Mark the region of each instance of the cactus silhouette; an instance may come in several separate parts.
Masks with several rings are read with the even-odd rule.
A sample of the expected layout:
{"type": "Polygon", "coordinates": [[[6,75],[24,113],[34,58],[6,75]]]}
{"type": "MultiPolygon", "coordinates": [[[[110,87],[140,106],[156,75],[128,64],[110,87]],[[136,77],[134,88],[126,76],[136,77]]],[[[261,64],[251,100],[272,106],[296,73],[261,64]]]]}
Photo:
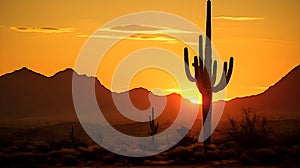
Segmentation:
{"type": "Polygon", "coordinates": [[[211,135],[210,137],[211,129],[211,114],[210,112],[212,104],[212,92],[218,92],[224,89],[227,85],[231,77],[233,69],[233,64],[234,60],[231,56],[229,63],[229,69],[227,63],[228,62],[224,62],[223,71],[220,82],[216,84],[217,68],[217,61],[214,61],[212,66],[212,54],[211,37],[212,33],[211,28],[211,1],[209,0],[207,2],[207,10],[206,31],[205,50],[203,54],[203,39],[201,35],[199,37],[199,56],[194,56],[194,61],[192,65],[194,68],[194,77],[191,75],[189,67],[189,57],[188,48],[184,48],[184,52],[185,70],[188,80],[192,82],[196,82],[197,87],[202,96],[202,110],[203,118],[202,120],[204,137],[208,137],[204,142],[205,151],[207,150],[207,146],[211,144],[211,135]],[[209,123],[204,127],[205,120],[209,123]]]}
{"type": "Polygon", "coordinates": [[[158,130],[159,124],[158,122],[155,126],[154,115],[154,108],[152,108],[152,117],[151,115],[149,116],[150,124],[150,129],[151,143],[154,144],[154,136],[157,132],[158,130]]]}
{"type": "Polygon", "coordinates": [[[71,145],[72,148],[74,148],[78,141],[78,138],[75,134],[74,128],[72,124],[72,126],[71,131],[69,135],[68,135],[71,145]]]}

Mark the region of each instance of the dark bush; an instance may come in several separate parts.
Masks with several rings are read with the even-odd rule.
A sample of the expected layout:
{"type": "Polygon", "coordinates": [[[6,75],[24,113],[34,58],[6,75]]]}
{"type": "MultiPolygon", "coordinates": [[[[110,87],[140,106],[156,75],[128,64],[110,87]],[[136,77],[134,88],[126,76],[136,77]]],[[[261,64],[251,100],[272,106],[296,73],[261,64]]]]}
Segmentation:
{"type": "Polygon", "coordinates": [[[194,153],[191,147],[181,146],[179,146],[169,152],[168,154],[168,158],[172,160],[178,161],[180,162],[184,162],[192,160],[194,157],[194,153]]]}
{"type": "Polygon", "coordinates": [[[42,142],[37,142],[35,145],[35,147],[38,152],[42,152],[47,153],[51,151],[50,145],[44,141],[40,141],[42,142]]]}
{"type": "Polygon", "coordinates": [[[63,158],[62,162],[64,166],[74,166],[78,165],[79,162],[78,161],[73,155],[67,154],[69,155],[67,155],[63,158]]]}
{"type": "Polygon", "coordinates": [[[221,153],[221,158],[225,160],[233,159],[238,157],[238,152],[236,150],[232,149],[225,149],[227,150],[222,150],[221,153]]]}
{"type": "Polygon", "coordinates": [[[103,157],[103,163],[107,165],[113,165],[114,163],[114,159],[115,155],[114,154],[110,154],[103,157]]]}
{"type": "Polygon", "coordinates": [[[239,159],[243,165],[249,165],[247,166],[254,165],[255,164],[255,160],[253,159],[251,155],[250,156],[248,152],[244,152],[240,155],[239,159]]]}
{"type": "Polygon", "coordinates": [[[253,158],[261,164],[266,165],[264,164],[270,165],[279,164],[280,162],[280,158],[279,154],[275,152],[271,149],[269,148],[265,148],[267,149],[257,149],[251,152],[254,154],[252,154],[253,158]]]}
{"type": "Polygon", "coordinates": [[[244,149],[248,149],[257,148],[261,147],[266,146],[268,129],[266,125],[266,119],[258,116],[254,113],[248,109],[243,109],[242,114],[243,112],[243,116],[241,120],[236,120],[232,118],[228,117],[230,121],[219,131],[225,135],[227,140],[236,142],[236,144],[240,147],[244,149]]]}
{"type": "Polygon", "coordinates": [[[100,146],[96,145],[92,145],[87,148],[83,147],[79,147],[78,149],[79,151],[78,159],[79,159],[86,162],[89,161],[97,161],[102,159],[104,151],[100,146]]]}

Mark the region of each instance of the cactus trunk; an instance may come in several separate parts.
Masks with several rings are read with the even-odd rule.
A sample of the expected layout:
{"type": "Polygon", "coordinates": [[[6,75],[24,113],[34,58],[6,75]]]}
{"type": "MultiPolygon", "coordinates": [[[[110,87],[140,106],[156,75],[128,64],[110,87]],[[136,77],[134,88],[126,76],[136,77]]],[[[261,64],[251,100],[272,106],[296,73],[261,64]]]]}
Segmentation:
{"type": "Polygon", "coordinates": [[[210,137],[211,131],[211,113],[209,113],[212,107],[212,94],[211,92],[206,95],[202,95],[202,113],[203,117],[202,121],[204,136],[209,138],[205,139],[204,144],[205,150],[207,150],[207,146],[211,144],[211,135],[210,137]],[[207,124],[204,128],[205,123],[206,120],[209,124],[207,124]]]}

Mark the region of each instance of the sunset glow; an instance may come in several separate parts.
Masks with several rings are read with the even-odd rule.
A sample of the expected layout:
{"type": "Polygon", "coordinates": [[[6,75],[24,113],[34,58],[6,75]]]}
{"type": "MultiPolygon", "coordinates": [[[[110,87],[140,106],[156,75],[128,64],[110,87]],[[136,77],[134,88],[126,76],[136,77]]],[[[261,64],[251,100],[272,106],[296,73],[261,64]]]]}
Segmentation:
{"type": "MultiPolygon", "coordinates": [[[[205,31],[205,0],[193,0],[188,2],[167,0],[163,1],[128,1],[114,0],[105,2],[99,1],[88,1],[84,3],[80,1],[67,2],[63,1],[46,1],[0,1],[0,8],[0,75],[25,67],[48,76],[67,68],[73,68],[78,54],[88,38],[99,28],[106,23],[122,15],[143,11],[160,11],[172,13],[185,18],[205,31]]],[[[212,40],[223,62],[228,61],[230,56],[234,56],[236,62],[232,79],[227,87],[226,98],[232,98],[256,94],[260,93],[277,81],[300,62],[299,52],[300,40],[300,24],[297,18],[300,14],[299,7],[299,1],[295,0],[285,1],[274,1],[270,0],[264,1],[255,0],[246,2],[237,0],[227,1],[213,0],[213,31],[212,40]]],[[[147,47],[158,47],[169,50],[182,59],[183,55],[183,49],[186,45],[179,42],[175,39],[161,34],[170,31],[176,31],[180,33],[188,33],[180,30],[173,30],[156,24],[149,28],[144,25],[125,25],[108,29],[107,32],[135,31],[135,34],[120,42],[107,53],[106,58],[99,66],[97,76],[103,85],[110,89],[112,73],[120,61],[134,51],[147,47]]],[[[130,88],[143,87],[149,90],[157,88],[163,89],[167,95],[173,92],[182,94],[174,80],[167,74],[161,71],[148,69],[136,75],[130,83],[130,88]]],[[[197,104],[201,99],[196,89],[188,92],[189,101],[197,104]]],[[[92,38],[119,38],[111,35],[105,36],[95,36],[92,38]]],[[[183,65],[177,69],[183,70],[183,65]]],[[[117,92],[122,91],[121,87],[117,92]]]]}

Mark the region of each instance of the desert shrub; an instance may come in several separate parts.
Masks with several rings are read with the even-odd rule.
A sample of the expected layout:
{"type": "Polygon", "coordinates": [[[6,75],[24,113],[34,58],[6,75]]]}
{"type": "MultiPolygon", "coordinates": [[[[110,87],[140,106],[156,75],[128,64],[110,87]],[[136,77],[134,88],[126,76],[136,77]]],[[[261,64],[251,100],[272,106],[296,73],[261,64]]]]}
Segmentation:
{"type": "Polygon", "coordinates": [[[103,157],[103,164],[110,165],[114,164],[114,162],[115,154],[110,154],[103,157]]]}
{"type": "Polygon", "coordinates": [[[253,165],[255,164],[255,161],[251,155],[252,154],[250,154],[246,151],[244,152],[240,155],[239,159],[243,165],[250,165],[248,166],[253,165]]]}
{"type": "Polygon", "coordinates": [[[79,162],[73,155],[69,154],[67,155],[63,158],[62,162],[64,166],[74,166],[78,165],[79,162]]]}
{"type": "Polygon", "coordinates": [[[30,152],[34,151],[34,145],[32,143],[26,142],[20,142],[16,144],[16,151],[21,152],[30,152]]]}
{"type": "Polygon", "coordinates": [[[212,150],[214,151],[209,150],[205,153],[204,154],[204,160],[207,161],[212,161],[221,160],[223,159],[221,153],[221,151],[219,150],[212,150]]]}
{"type": "Polygon", "coordinates": [[[50,145],[44,141],[39,142],[35,143],[35,147],[36,151],[41,152],[47,153],[51,151],[50,145]]]}
{"type": "Polygon", "coordinates": [[[69,149],[71,148],[64,148],[59,151],[61,155],[66,155],[70,154],[71,155],[76,156],[80,153],[75,149],[71,149],[73,148],[69,149]]]}
{"type": "Polygon", "coordinates": [[[190,147],[193,152],[204,151],[204,144],[199,142],[197,142],[189,146],[189,149],[190,147]]]}
{"type": "Polygon", "coordinates": [[[12,154],[18,152],[18,146],[16,145],[11,146],[2,148],[2,152],[8,154],[12,154]]]}
{"type": "Polygon", "coordinates": [[[16,153],[11,156],[12,158],[12,162],[14,166],[19,165],[19,166],[30,167],[41,167],[41,163],[42,164],[46,162],[46,159],[44,155],[36,153],[28,152],[19,152],[17,153],[16,153]]]}
{"type": "Polygon", "coordinates": [[[179,146],[169,152],[168,154],[168,158],[176,161],[189,161],[193,159],[194,157],[194,152],[193,152],[191,147],[181,146],[179,146]]]}
{"type": "Polygon", "coordinates": [[[58,150],[54,150],[48,153],[48,158],[52,160],[58,160],[61,156],[58,150]]]}
{"type": "Polygon", "coordinates": [[[67,155],[71,155],[75,157],[77,157],[79,154],[80,153],[76,150],[74,149],[65,148],[58,150],[54,150],[50,152],[49,153],[48,155],[49,159],[54,160],[58,160],[62,158],[67,155]]]}
{"type": "Polygon", "coordinates": [[[228,142],[224,142],[224,143],[219,145],[218,148],[221,150],[225,151],[229,149],[235,149],[235,150],[239,148],[239,145],[234,141],[226,141],[228,142]]]}
{"type": "Polygon", "coordinates": [[[128,157],[128,164],[131,165],[143,165],[146,159],[145,157],[128,157]]]}
{"type": "Polygon", "coordinates": [[[280,158],[279,154],[274,151],[270,148],[267,148],[263,149],[256,149],[251,151],[252,155],[255,160],[261,164],[279,164],[280,162],[280,158]]]}
{"type": "Polygon", "coordinates": [[[256,113],[254,113],[248,109],[243,109],[242,113],[243,113],[242,119],[240,120],[236,120],[232,118],[228,117],[229,120],[220,131],[220,132],[224,134],[227,140],[227,141],[231,141],[236,142],[236,144],[240,147],[244,149],[248,149],[265,146],[267,141],[267,135],[268,129],[266,125],[266,119],[264,118],[259,117],[256,113]]]}
{"type": "Polygon", "coordinates": [[[226,150],[222,150],[221,153],[221,158],[225,160],[233,159],[238,157],[238,152],[236,150],[232,149],[224,149],[226,150]]]}
{"type": "Polygon", "coordinates": [[[300,128],[298,127],[293,127],[286,130],[282,133],[275,135],[275,137],[273,139],[274,143],[278,145],[287,146],[291,147],[295,145],[300,145],[300,128]]]}
{"type": "Polygon", "coordinates": [[[181,128],[177,130],[177,133],[182,137],[183,135],[183,138],[176,144],[174,148],[178,147],[179,146],[189,146],[197,142],[197,139],[194,137],[193,136],[191,132],[192,131],[187,130],[189,129],[184,126],[181,126],[181,128]],[[185,134],[187,135],[184,135],[185,134]]]}
{"type": "Polygon", "coordinates": [[[78,149],[79,153],[78,158],[79,159],[86,162],[89,161],[97,161],[101,159],[102,159],[103,155],[105,151],[100,146],[96,145],[92,145],[87,148],[83,147],[79,147],[78,149]]]}
{"type": "Polygon", "coordinates": [[[0,155],[0,163],[1,167],[12,167],[12,162],[13,164],[12,159],[11,155],[1,152],[0,155]]]}
{"type": "Polygon", "coordinates": [[[194,157],[196,162],[205,162],[206,161],[206,157],[203,151],[198,151],[194,152],[194,157]]]}
{"type": "Polygon", "coordinates": [[[50,146],[50,149],[54,150],[58,150],[62,148],[69,148],[71,147],[69,141],[67,140],[61,140],[51,139],[45,142],[50,146]]]}
{"type": "Polygon", "coordinates": [[[6,138],[5,140],[5,138],[1,138],[0,141],[0,150],[4,148],[8,148],[7,147],[13,146],[14,142],[10,139],[6,138]]]}
{"type": "Polygon", "coordinates": [[[296,145],[292,147],[281,146],[277,147],[279,146],[273,148],[273,151],[278,154],[282,162],[284,159],[285,161],[292,160],[292,162],[297,163],[299,164],[300,162],[300,147],[297,145],[296,145]]]}

